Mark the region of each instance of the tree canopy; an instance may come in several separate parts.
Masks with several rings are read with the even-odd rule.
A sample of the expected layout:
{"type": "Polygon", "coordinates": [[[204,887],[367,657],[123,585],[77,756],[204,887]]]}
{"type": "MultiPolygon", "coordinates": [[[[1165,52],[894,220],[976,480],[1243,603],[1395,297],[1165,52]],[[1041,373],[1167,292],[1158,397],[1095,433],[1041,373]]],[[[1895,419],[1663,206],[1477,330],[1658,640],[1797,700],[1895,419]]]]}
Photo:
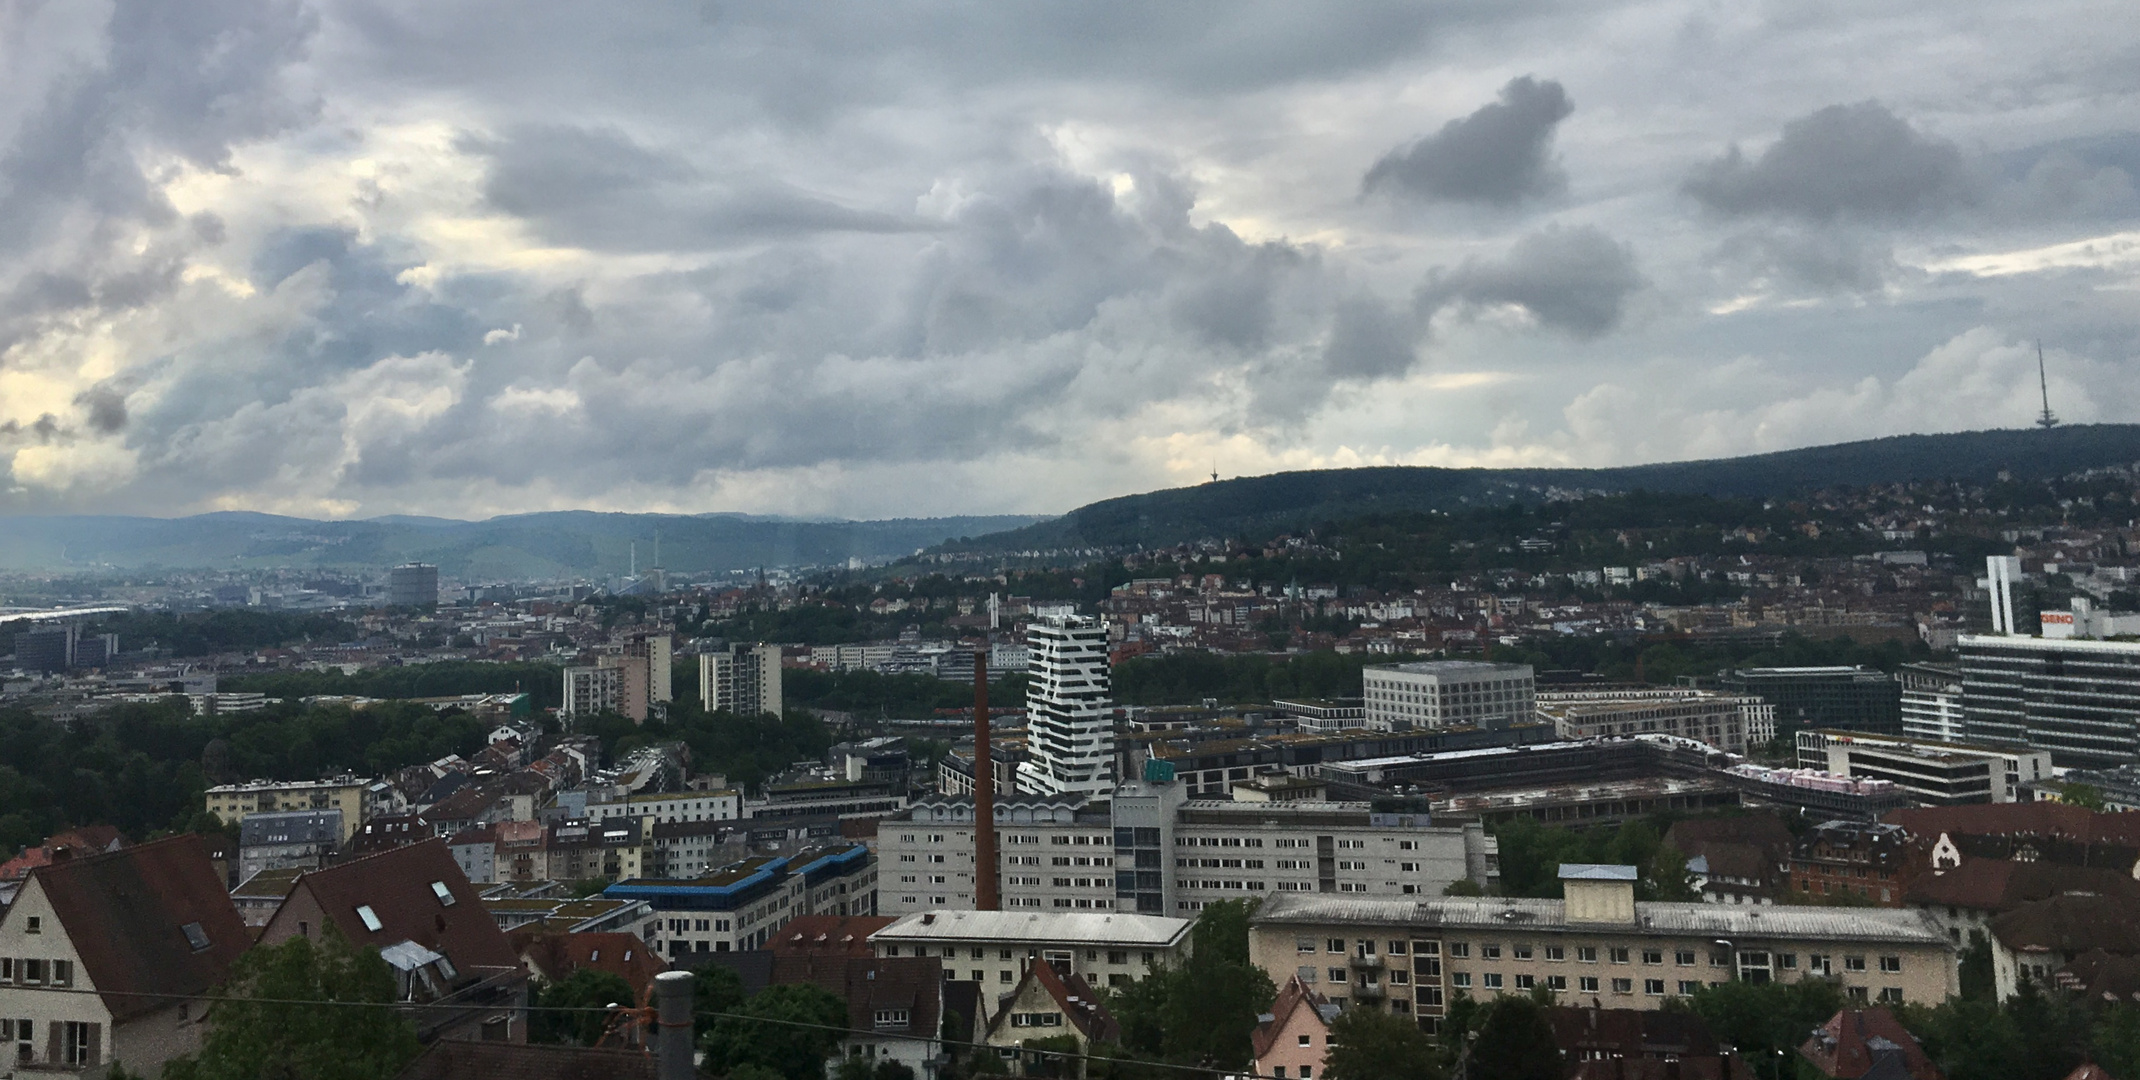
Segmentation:
{"type": "Polygon", "coordinates": [[[166,1080],[386,1080],[399,1072],[421,1050],[413,1025],[390,1005],[397,998],[394,974],[375,948],[354,948],[330,922],[318,944],[302,937],[250,950],[236,961],[221,995],[228,997],[207,1014],[207,1031],[199,1055],[167,1062],[163,1074],[166,1080]]]}

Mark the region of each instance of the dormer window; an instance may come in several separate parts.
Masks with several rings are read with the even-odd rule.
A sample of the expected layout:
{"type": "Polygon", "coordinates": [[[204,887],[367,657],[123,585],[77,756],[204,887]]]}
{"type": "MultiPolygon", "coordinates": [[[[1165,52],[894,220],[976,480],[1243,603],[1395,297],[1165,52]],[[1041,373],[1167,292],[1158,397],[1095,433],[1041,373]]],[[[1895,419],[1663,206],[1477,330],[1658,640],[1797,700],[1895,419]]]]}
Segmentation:
{"type": "Polygon", "coordinates": [[[880,1009],[875,1012],[875,1027],[881,1029],[888,1029],[905,1028],[910,1026],[910,1010],[904,1009],[880,1009]]]}
{"type": "Polygon", "coordinates": [[[200,922],[190,922],[184,925],[181,929],[193,951],[198,952],[204,951],[210,947],[211,942],[200,922]]]}
{"type": "Polygon", "coordinates": [[[356,913],[368,931],[377,932],[383,928],[383,923],[369,905],[360,905],[355,908],[356,913]]]}
{"type": "Polygon", "coordinates": [[[447,885],[442,881],[433,881],[430,887],[442,906],[452,906],[456,903],[456,899],[447,885]]]}

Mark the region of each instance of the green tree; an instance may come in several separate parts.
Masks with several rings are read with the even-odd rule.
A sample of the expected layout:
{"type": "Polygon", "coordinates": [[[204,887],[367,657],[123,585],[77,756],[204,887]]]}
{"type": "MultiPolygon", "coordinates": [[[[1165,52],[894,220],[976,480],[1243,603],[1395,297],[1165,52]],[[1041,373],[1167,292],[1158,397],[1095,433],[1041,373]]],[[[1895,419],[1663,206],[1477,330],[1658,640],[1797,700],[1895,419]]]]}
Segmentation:
{"type": "Polygon", "coordinates": [[[1918,1037],[1924,1050],[1949,1080],[2019,1080],[2031,1073],[2025,1043],[2011,1016],[1988,998],[1957,998],[1935,1008],[1905,1007],[1901,1015],[1906,1028],[1918,1037]]]}
{"type": "Polygon", "coordinates": [[[1256,905],[1249,901],[1228,901],[1207,905],[1192,930],[1193,944],[1190,957],[1178,967],[1158,969],[1127,987],[1110,989],[1109,1007],[1123,1027],[1123,1043],[1128,1049],[1174,1062],[1210,1064],[1228,1068],[1245,1065],[1251,1055],[1250,1036],[1277,994],[1269,976],[1248,960],[1248,920],[1256,905]]]}
{"type": "Polygon", "coordinates": [[[2077,782],[2068,782],[2060,786],[2059,801],[2099,812],[2106,810],[2106,801],[2101,789],[2093,785],[2077,782]]]}
{"type": "Polygon", "coordinates": [[[694,1038],[703,1041],[721,1015],[737,1010],[746,999],[747,995],[740,978],[733,969],[715,964],[693,969],[694,1013],[694,1038]]]}
{"type": "Polygon", "coordinates": [[[1479,897],[1485,895],[1485,890],[1475,881],[1469,878],[1460,878],[1447,885],[1443,891],[1443,895],[1454,897],[1479,897]]]}
{"type": "Polygon", "coordinates": [[[756,1066],[791,1080],[820,1080],[826,1059],[840,1043],[847,1024],[847,1006],[841,999],[813,984],[781,984],[767,987],[731,1013],[716,1019],[703,1043],[708,1069],[733,1076],[739,1068],[756,1066]]]}
{"type": "Polygon", "coordinates": [[[1470,1052],[1470,1074],[1495,1080],[1562,1080],[1563,1062],[1554,1034],[1541,1005],[1527,996],[1502,996],[1487,1005],[1470,1052]]]}
{"type": "Polygon", "coordinates": [[[1343,1010],[1330,1026],[1330,1048],[1325,1058],[1323,1074],[1328,1080],[1440,1080],[1445,1074],[1443,1049],[1409,1017],[1366,1007],[1352,1007],[1343,1010]]]}
{"type": "Polygon", "coordinates": [[[609,1018],[608,1013],[597,1011],[543,1011],[548,1010],[600,1010],[612,1005],[631,1007],[638,1004],[629,984],[616,974],[591,968],[579,968],[563,979],[543,985],[534,996],[533,1004],[538,1007],[531,1017],[528,1034],[530,1041],[546,1043],[574,1043],[585,1046],[595,1045],[605,1031],[609,1018]]]}
{"type": "Polygon", "coordinates": [[[2099,1014],[2092,1033],[2090,1048],[2092,1058],[2114,1077],[2140,1076],[2140,1005],[2117,1003],[2104,1008],[2099,1014]]]}
{"type": "Polygon", "coordinates": [[[1667,1000],[1668,1007],[1686,1009],[1700,1016],[1719,1040],[1738,1047],[1758,1067],[1776,1076],[1811,1029],[1826,1021],[1845,1005],[1842,991],[1832,981],[1809,978],[1790,983],[1733,981],[1699,989],[1689,998],[1667,1000]]]}
{"type": "Polygon", "coordinates": [[[1961,997],[1974,999],[1988,999],[1996,993],[1995,974],[1991,947],[1987,936],[1980,930],[1971,930],[1968,944],[1961,950],[1959,958],[1959,980],[1961,997]]]}
{"type": "Polygon", "coordinates": [[[376,949],[355,949],[330,923],[318,945],[303,937],[250,950],[236,961],[221,994],[227,998],[208,1013],[208,1028],[198,1057],[174,1059],[163,1070],[167,1080],[385,1080],[399,1072],[421,1049],[413,1026],[390,1005],[396,998],[395,976],[376,949]]]}

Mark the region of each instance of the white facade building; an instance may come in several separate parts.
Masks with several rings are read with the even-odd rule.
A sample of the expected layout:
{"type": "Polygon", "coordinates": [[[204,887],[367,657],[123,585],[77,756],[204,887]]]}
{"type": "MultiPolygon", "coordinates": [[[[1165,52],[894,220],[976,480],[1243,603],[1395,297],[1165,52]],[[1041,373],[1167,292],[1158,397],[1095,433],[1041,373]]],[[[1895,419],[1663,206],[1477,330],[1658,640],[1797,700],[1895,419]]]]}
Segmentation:
{"type": "MultiPolygon", "coordinates": [[[[1435,897],[1459,878],[1489,886],[1498,876],[1498,847],[1479,825],[1432,826],[1423,815],[1374,813],[1363,803],[1190,801],[1184,786],[1173,781],[1122,784],[1106,802],[1075,796],[1001,796],[996,805],[1002,907],[1006,911],[1060,912],[1115,911],[1190,917],[1214,901],[1262,898],[1286,892],[1392,897],[1435,897]]],[[[972,799],[940,796],[919,803],[879,825],[879,914],[972,909],[976,901],[972,799]]]]}
{"type": "Polygon", "coordinates": [[[1532,722],[1535,702],[1535,680],[1532,666],[1457,660],[1442,660],[1366,667],[1362,673],[1367,729],[1389,731],[1466,726],[1497,729],[1532,722]]]}
{"type": "Polygon", "coordinates": [[[1852,731],[1805,729],[1796,734],[1798,766],[1839,776],[1892,781],[1917,801],[1930,805],[2026,801],[2024,785],[2048,780],[2053,776],[2051,751],[2012,746],[1994,746],[1871,735],[1852,731]]]}
{"type": "Polygon", "coordinates": [[[727,711],[738,715],[781,714],[783,710],[781,683],[781,651],[778,645],[738,645],[722,651],[703,653],[700,658],[700,700],[708,711],[727,711]]]}
{"type": "Polygon", "coordinates": [[[878,957],[916,956],[941,958],[946,979],[965,979],[982,983],[987,993],[1005,993],[1017,983],[1029,964],[1043,960],[1062,972],[1076,974],[1093,986],[1121,986],[1141,978],[1156,966],[1176,966],[1191,954],[1191,920],[1122,914],[1031,914],[1015,912],[931,911],[906,915],[869,937],[878,957]]]}
{"type": "Polygon", "coordinates": [[[626,672],[620,668],[607,666],[575,666],[565,668],[563,675],[563,695],[559,715],[564,718],[590,717],[600,713],[621,711],[626,672]]]}
{"type": "Polygon", "coordinates": [[[1107,629],[1102,620],[1059,614],[1036,620],[1029,628],[1028,743],[1030,759],[1020,767],[1020,789],[1039,794],[1104,794],[1116,786],[1107,629]]]}
{"type": "Polygon", "coordinates": [[[1910,738],[1941,742],[1961,742],[1964,734],[1962,673],[1958,667],[1932,664],[1908,664],[1901,667],[1897,675],[1902,684],[1901,705],[1903,734],[1910,738]]]}

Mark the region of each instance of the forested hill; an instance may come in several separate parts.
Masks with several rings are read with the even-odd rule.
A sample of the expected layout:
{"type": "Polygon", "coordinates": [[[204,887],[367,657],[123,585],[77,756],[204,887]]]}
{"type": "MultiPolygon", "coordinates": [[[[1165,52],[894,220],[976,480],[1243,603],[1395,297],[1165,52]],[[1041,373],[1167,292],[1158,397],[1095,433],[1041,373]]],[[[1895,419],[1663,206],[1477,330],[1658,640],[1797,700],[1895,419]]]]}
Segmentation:
{"type": "Polygon", "coordinates": [[[162,566],[175,568],[378,567],[416,560],[436,564],[448,576],[464,580],[602,576],[661,565],[673,573],[718,572],[766,567],[845,564],[851,557],[873,562],[908,555],[927,545],[1028,524],[1032,515],[866,521],[809,521],[730,514],[674,515],[566,511],[507,516],[474,522],[432,518],[386,517],[367,520],[324,521],[233,511],[172,519],[114,516],[44,516],[0,518],[0,570],[162,566]]]}
{"type": "Polygon", "coordinates": [[[2103,424],[2053,428],[1901,436],[1743,457],[1599,469],[1459,469],[1424,467],[1384,467],[1286,472],[1103,500],[1040,523],[945,545],[942,550],[996,552],[1092,547],[1159,546],[1212,537],[1270,533],[1381,512],[1445,510],[1548,498],[1555,490],[1612,493],[1638,490],[1760,499],[1819,488],[1944,479],[1989,483],[2005,470],[2018,479],[2052,478],[2095,468],[2140,462],[2140,424],[2103,424]]]}

